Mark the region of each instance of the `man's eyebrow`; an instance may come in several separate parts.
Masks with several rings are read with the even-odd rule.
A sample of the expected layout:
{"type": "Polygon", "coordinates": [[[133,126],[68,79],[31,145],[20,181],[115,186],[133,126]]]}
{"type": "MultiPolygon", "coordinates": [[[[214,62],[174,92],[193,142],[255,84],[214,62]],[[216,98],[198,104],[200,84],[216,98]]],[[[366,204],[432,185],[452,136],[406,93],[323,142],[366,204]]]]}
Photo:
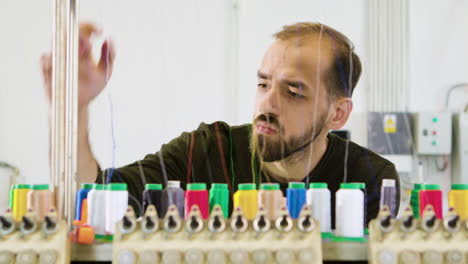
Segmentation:
{"type": "MultiPolygon", "coordinates": [[[[285,79],[281,81],[289,86],[299,89],[303,90],[308,88],[307,85],[300,81],[294,81],[285,79]]],[[[267,80],[271,79],[271,76],[259,70],[258,69],[257,74],[258,78],[267,80]]]]}
{"type": "Polygon", "coordinates": [[[308,88],[307,85],[300,81],[283,80],[283,82],[289,86],[299,89],[303,90],[308,88]]]}
{"type": "Polygon", "coordinates": [[[269,74],[264,73],[259,70],[257,72],[257,77],[263,79],[269,79],[272,77],[268,75],[269,74]]]}

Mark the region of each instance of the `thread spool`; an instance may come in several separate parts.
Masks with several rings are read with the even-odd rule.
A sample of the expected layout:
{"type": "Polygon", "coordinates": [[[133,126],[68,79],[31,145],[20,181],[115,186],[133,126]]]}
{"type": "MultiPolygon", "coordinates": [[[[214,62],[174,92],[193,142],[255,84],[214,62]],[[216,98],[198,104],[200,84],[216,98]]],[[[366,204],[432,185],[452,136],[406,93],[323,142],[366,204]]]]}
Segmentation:
{"type": "Polygon", "coordinates": [[[309,183],[309,190],[307,190],[307,203],[310,207],[312,211],[312,216],[319,221],[321,230],[321,232],[327,232],[325,233],[331,232],[331,198],[327,183],[309,183]]]}
{"type": "Polygon", "coordinates": [[[35,213],[38,220],[43,221],[45,216],[47,215],[52,207],[54,207],[54,200],[53,193],[49,189],[49,184],[43,184],[41,185],[33,185],[31,189],[28,194],[27,207],[28,209],[32,209],[35,213]]]}
{"type": "Polygon", "coordinates": [[[299,215],[302,209],[302,208],[306,202],[306,194],[305,183],[301,182],[290,182],[288,185],[287,192],[286,190],[287,196],[287,206],[289,214],[290,215],[292,219],[296,219],[299,215]]]}
{"type": "Polygon", "coordinates": [[[264,208],[269,219],[274,221],[279,216],[279,212],[283,203],[283,195],[280,189],[279,184],[275,183],[264,183],[266,184],[261,184],[260,189],[258,193],[258,206],[264,208]]]}
{"type": "Polygon", "coordinates": [[[204,220],[208,219],[209,213],[209,195],[205,183],[192,183],[187,185],[187,190],[185,193],[185,218],[187,218],[192,208],[192,206],[197,205],[199,208],[201,215],[204,220]]]}
{"type": "Polygon", "coordinates": [[[106,227],[105,229],[107,233],[113,234],[114,232],[116,223],[123,218],[127,210],[128,204],[128,199],[127,184],[123,183],[111,183],[106,186],[105,194],[106,212],[106,227]]]}
{"type": "Polygon", "coordinates": [[[419,199],[420,205],[419,209],[421,217],[423,217],[423,213],[427,206],[432,204],[433,208],[435,215],[438,219],[442,219],[442,191],[440,190],[440,186],[437,184],[425,184],[421,190],[419,192],[419,199]]]}
{"type": "Polygon", "coordinates": [[[222,211],[225,218],[229,218],[229,192],[227,184],[217,183],[213,183],[209,192],[209,207],[210,205],[209,212],[211,213],[216,205],[220,205],[222,211]]]}
{"type": "Polygon", "coordinates": [[[184,216],[185,196],[184,191],[180,186],[180,181],[168,181],[166,188],[162,191],[162,194],[161,217],[165,217],[166,214],[168,209],[171,205],[175,205],[177,208],[180,217],[183,218],[184,216]]]}
{"type": "Polygon", "coordinates": [[[100,238],[104,237],[106,233],[105,228],[106,230],[106,198],[105,185],[101,184],[93,184],[92,188],[88,194],[88,199],[87,197],[88,205],[88,221],[90,226],[94,228],[94,233],[96,238],[100,238]]]}
{"type": "Polygon", "coordinates": [[[238,185],[238,189],[235,193],[233,198],[234,208],[239,208],[243,211],[244,217],[248,220],[254,220],[258,210],[258,192],[256,188],[256,184],[252,183],[244,183],[238,185]]]}
{"type": "Polygon", "coordinates": [[[356,183],[341,183],[340,188],[336,193],[336,235],[344,237],[362,237],[364,233],[364,195],[360,188],[361,188],[360,184],[356,183]]]}
{"type": "Polygon", "coordinates": [[[382,208],[386,205],[389,209],[391,217],[396,217],[397,212],[396,189],[396,184],[395,180],[391,179],[383,179],[382,182],[381,189],[380,204],[380,208],[382,208]]]}
{"type": "Polygon", "coordinates": [[[364,227],[367,227],[367,205],[366,201],[367,197],[367,193],[366,184],[362,182],[354,182],[359,185],[359,188],[362,192],[364,196],[363,201],[363,209],[364,207],[363,214],[363,221],[364,227]]]}
{"type": "Polygon", "coordinates": [[[415,184],[414,185],[412,192],[411,190],[410,201],[413,212],[413,214],[416,219],[419,219],[420,217],[420,210],[419,191],[423,188],[424,184],[417,184],[419,183],[415,184]]]}
{"type": "Polygon", "coordinates": [[[142,215],[146,212],[147,208],[151,204],[155,206],[158,217],[161,218],[163,217],[162,212],[162,185],[160,184],[146,184],[145,186],[145,190],[143,193],[143,205],[144,211],[143,209],[142,215]]]}
{"type": "Polygon", "coordinates": [[[16,184],[16,185],[13,189],[13,219],[14,217],[16,222],[22,221],[21,220],[21,218],[25,215],[28,210],[28,194],[32,187],[28,184],[16,184]]]}
{"type": "Polygon", "coordinates": [[[451,189],[449,192],[449,207],[452,207],[460,218],[461,220],[465,220],[468,219],[468,184],[452,184],[451,189]]]}
{"type": "Polygon", "coordinates": [[[75,215],[75,220],[81,221],[82,222],[86,222],[86,219],[83,219],[82,215],[83,209],[83,201],[88,198],[88,194],[91,190],[93,185],[88,183],[86,183],[81,185],[81,189],[76,193],[75,210],[76,208],[75,215]]]}

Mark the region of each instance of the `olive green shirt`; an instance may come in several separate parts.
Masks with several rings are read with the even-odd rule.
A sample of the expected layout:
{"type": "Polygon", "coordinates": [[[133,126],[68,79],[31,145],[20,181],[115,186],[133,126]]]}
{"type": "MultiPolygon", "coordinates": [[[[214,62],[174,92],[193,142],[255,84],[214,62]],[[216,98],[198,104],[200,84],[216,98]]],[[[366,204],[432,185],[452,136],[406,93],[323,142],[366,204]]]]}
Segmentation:
{"type": "MultiPolygon", "coordinates": [[[[212,124],[201,123],[197,130],[183,133],[178,137],[161,147],[160,151],[154,154],[146,155],[144,159],[115,170],[108,169],[104,172],[100,171],[97,182],[103,182],[104,178],[111,182],[127,182],[130,196],[129,203],[133,206],[137,213],[141,213],[142,195],[145,183],[161,183],[164,187],[167,180],[174,180],[181,181],[181,187],[185,189],[187,183],[200,182],[207,183],[208,189],[211,183],[227,183],[230,189],[231,194],[237,190],[237,185],[241,183],[251,183],[278,182],[259,169],[257,157],[253,157],[250,148],[251,124],[239,126],[230,126],[223,122],[216,122],[212,124]]],[[[304,178],[304,182],[326,182],[331,193],[332,219],[334,224],[335,193],[339,188],[340,183],[344,182],[345,164],[347,164],[347,182],[365,182],[367,190],[366,202],[367,206],[367,222],[378,214],[380,195],[380,186],[383,179],[395,179],[397,184],[397,201],[399,201],[399,183],[397,173],[393,164],[373,152],[350,141],[346,141],[330,133],[328,137],[328,145],[325,153],[315,168],[304,178]],[[346,147],[348,148],[347,163],[345,159],[346,147]]],[[[284,192],[288,183],[280,183],[281,188],[284,192]]]]}

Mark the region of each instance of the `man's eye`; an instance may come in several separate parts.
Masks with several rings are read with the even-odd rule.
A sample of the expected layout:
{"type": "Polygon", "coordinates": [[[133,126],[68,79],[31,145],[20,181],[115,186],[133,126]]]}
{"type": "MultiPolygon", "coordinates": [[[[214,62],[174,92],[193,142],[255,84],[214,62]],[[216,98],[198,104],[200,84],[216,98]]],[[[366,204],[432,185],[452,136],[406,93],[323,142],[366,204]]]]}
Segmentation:
{"type": "Polygon", "coordinates": [[[301,99],[305,97],[301,94],[299,94],[289,90],[288,92],[292,97],[301,99]]]}
{"type": "Polygon", "coordinates": [[[258,88],[267,88],[267,84],[261,83],[259,83],[258,86],[258,88]]]}

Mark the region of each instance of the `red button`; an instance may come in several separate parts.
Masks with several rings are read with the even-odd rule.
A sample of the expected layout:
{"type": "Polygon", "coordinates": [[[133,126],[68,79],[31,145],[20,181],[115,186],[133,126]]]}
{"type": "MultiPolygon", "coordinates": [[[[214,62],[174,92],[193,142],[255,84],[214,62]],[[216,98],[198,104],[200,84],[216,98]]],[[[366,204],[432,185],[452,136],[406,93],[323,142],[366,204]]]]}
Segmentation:
{"type": "Polygon", "coordinates": [[[432,133],[434,136],[437,135],[437,131],[433,131],[432,133]]]}

